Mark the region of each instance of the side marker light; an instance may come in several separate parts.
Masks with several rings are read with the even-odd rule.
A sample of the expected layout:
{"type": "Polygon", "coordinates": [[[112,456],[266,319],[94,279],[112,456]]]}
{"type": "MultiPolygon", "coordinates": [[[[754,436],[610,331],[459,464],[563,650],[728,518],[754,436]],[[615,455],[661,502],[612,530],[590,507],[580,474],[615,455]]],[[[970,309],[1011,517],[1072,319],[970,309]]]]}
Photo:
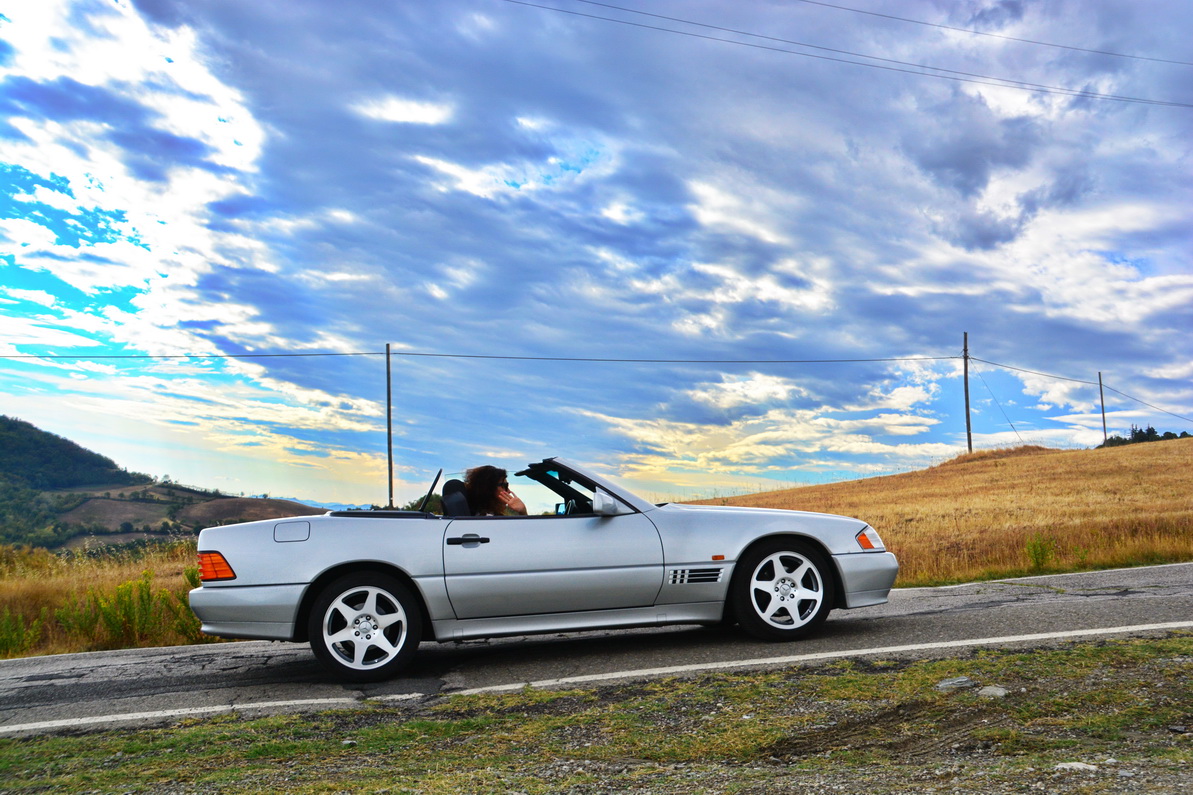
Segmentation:
{"type": "Polygon", "coordinates": [[[885,546],[878,533],[872,527],[866,526],[855,536],[857,542],[862,549],[868,551],[885,551],[885,546]]]}

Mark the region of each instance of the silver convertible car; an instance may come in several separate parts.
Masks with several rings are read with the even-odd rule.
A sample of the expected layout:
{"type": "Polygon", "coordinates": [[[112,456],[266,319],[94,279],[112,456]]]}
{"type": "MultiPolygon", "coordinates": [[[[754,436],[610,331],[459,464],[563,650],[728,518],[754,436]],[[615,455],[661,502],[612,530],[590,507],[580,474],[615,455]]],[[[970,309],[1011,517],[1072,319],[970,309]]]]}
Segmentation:
{"type": "Polygon", "coordinates": [[[473,516],[456,480],[443,484],[444,516],[426,510],[439,476],[417,510],[335,511],[320,515],[207,528],[198,536],[201,586],[190,592],[190,604],[206,633],[224,637],[309,642],[319,660],[342,679],[359,682],[391,678],[410,662],[421,640],[447,641],[549,632],[681,624],[737,623],[746,633],[768,640],[794,640],[820,625],[833,608],[857,608],[886,602],[899,566],[875,530],[859,519],[795,511],[668,504],[656,505],[563,458],[549,458],[518,473],[517,490],[539,491],[555,509],[531,516],[473,516]]]}

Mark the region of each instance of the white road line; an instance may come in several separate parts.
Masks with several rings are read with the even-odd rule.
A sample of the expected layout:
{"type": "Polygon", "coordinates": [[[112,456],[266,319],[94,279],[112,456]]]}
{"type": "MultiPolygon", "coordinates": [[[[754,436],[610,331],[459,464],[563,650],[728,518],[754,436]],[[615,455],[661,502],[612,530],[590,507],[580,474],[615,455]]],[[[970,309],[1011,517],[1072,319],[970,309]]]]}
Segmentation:
{"type": "Polygon", "coordinates": [[[444,695],[467,695],[483,693],[508,692],[528,687],[548,688],[626,678],[645,678],[697,672],[795,663],[840,658],[953,648],[1137,632],[1193,628],[1193,621],[1104,628],[1003,637],[962,640],[899,646],[827,652],[810,654],[705,663],[586,675],[505,685],[499,685],[454,691],[444,695]]]}
{"type": "Polygon", "coordinates": [[[207,715],[266,708],[302,706],[354,706],[360,703],[356,698],[328,698],[321,699],[297,700],[233,704],[154,711],[74,718],[4,726],[0,726],[0,734],[51,729],[80,727],[127,721],[171,719],[199,715],[207,715]]]}
{"type": "Polygon", "coordinates": [[[414,693],[377,696],[366,700],[351,697],[261,702],[254,702],[154,711],[83,717],[31,723],[0,726],[0,734],[100,725],[110,723],[145,720],[161,720],[199,715],[222,714],[262,709],[321,706],[330,707],[338,706],[349,707],[361,706],[369,701],[398,701],[422,698],[425,694],[414,693]]]}
{"type": "MultiPolygon", "coordinates": [[[[1188,621],[976,639],[818,653],[632,670],[482,687],[446,692],[441,695],[465,695],[515,691],[526,687],[547,688],[629,678],[645,678],[706,671],[788,664],[829,659],[998,644],[1177,629],[1193,629],[1193,621],[1188,621]]],[[[76,728],[122,722],[159,720],[264,709],[302,707],[357,707],[373,702],[401,701],[422,698],[422,693],[375,696],[363,699],[345,697],[337,698],[257,702],[85,717],[0,726],[0,735],[66,728],[76,728]]]]}

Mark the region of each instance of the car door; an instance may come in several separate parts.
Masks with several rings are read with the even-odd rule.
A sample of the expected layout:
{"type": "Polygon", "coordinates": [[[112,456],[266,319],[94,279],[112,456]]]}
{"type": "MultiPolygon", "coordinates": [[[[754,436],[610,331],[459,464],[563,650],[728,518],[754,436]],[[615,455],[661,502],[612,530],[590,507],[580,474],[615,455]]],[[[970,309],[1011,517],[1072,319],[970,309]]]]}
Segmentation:
{"type": "Polygon", "coordinates": [[[467,619],[649,606],[654,603],[663,580],[663,550],[658,532],[649,519],[638,512],[614,516],[463,517],[449,522],[444,535],[444,566],[447,591],[457,619],[467,619]]]}

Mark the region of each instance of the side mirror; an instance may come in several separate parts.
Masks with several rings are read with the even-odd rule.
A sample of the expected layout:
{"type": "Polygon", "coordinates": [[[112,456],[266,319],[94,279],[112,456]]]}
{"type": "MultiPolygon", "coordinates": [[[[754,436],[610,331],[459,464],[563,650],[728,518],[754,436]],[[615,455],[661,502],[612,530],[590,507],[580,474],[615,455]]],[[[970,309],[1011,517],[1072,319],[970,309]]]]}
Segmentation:
{"type": "Polygon", "coordinates": [[[598,515],[603,516],[613,516],[631,513],[632,509],[622,503],[611,495],[599,489],[594,492],[593,505],[593,512],[598,515]]]}

